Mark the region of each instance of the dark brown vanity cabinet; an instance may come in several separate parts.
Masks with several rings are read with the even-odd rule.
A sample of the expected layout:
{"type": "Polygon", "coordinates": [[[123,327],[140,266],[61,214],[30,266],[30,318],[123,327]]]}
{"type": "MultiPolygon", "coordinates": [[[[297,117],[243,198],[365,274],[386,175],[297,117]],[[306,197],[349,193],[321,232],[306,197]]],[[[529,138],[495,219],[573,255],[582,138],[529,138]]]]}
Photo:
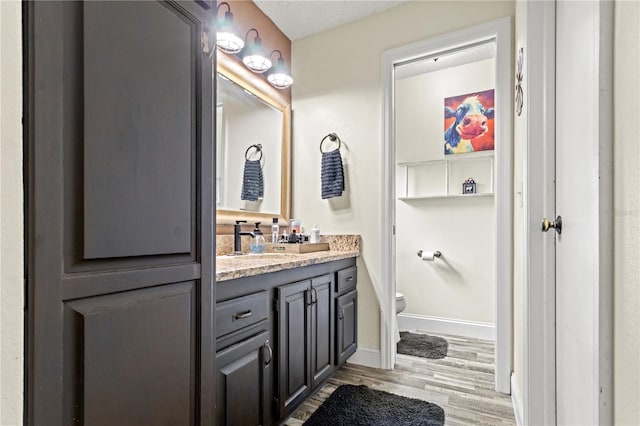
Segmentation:
{"type": "Polygon", "coordinates": [[[356,349],[356,275],[355,257],[253,276],[218,282],[216,286],[217,303],[216,308],[216,424],[244,426],[278,424],[294,411],[309,395],[321,386],[356,349]]]}
{"type": "Polygon", "coordinates": [[[333,370],[332,364],[334,331],[333,324],[333,278],[332,273],[315,278],[283,286],[277,288],[279,368],[278,387],[279,413],[282,417],[294,406],[305,399],[313,388],[330,376],[333,370]]]}

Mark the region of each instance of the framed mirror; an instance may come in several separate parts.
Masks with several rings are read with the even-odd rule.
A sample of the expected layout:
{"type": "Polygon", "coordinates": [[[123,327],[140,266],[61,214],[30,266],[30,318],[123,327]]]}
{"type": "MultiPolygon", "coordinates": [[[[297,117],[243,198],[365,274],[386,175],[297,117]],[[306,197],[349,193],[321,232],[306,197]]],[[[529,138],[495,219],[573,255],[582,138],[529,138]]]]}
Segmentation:
{"type": "Polygon", "coordinates": [[[237,59],[218,52],[217,58],[216,147],[217,160],[216,183],[217,224],[232,224],[235,220],[260,221],[266,224],[274,217],[278,217],[280,221],[286,223],[290,214],[290,153],[291,131],[291,105],[263,79],[246,69],[237,59]],[[261,178],[256,182],[257,175],[261,178]]]}

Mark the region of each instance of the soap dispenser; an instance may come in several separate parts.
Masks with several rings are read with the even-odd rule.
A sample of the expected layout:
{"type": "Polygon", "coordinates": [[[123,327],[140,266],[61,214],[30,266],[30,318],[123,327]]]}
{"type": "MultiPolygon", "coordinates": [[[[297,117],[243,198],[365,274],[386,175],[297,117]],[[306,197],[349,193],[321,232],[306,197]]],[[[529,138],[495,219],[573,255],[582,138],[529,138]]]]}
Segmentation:
{"type": "Polygon", "coordinates": [[[260,229],[260,222],[256,222],[255,227],[253,231],[254,237],[250,241],[250,254],[263,254],[265,251],[265,240],[261,230],[260,229]]]}

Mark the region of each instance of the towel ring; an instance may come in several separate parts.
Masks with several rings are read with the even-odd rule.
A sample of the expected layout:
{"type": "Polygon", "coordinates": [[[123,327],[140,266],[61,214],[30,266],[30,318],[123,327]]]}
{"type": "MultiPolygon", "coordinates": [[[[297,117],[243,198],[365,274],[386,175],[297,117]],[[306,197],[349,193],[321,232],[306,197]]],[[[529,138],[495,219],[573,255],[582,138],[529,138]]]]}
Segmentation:
{"type": "Polygon", "coordinates": [[[245,159],[248,160],[249,160],[248,156],[249,152],[252,148],[255,148],[256,152],[259,152],[260,154],[260,158],[257,160],[253,160],[256,161],[261,161],[263,155],[262,146],[261,144],[254,144],[250,146],[249,146],[245,152],[245,159]]]}
{"type": "Polygon", "coordinates": [[[339,144],[338,149],[338,151],[341,147],[341,140],[337,135],[336,133],[330,133],[323,138],[320,143],[320,152],[323,153],[322,146],[323,142],[328,138],[330,138],[331,141],[335,141],[337,140],[339,144]]]}

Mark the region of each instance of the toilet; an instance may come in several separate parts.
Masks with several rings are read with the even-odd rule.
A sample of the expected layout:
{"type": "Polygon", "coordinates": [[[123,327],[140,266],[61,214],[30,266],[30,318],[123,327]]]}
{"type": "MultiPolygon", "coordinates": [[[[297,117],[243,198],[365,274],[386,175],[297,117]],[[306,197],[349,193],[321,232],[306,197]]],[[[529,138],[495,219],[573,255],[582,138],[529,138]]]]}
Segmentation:
{"type": "Polygon", "coordinates": [[[397,315],[406,309],[406,301],[403,294],[399,292],[396,292],[396,319],[395,323],[396,337],[396,343],[400,341],[400,334],[397,315]]]}
{"type": "Polygon", "coordinates": [[[406,302],[403,294],[399,292],[396,292],[396,314],[398,314],[405,310],[406,306],[406,302]]]}

